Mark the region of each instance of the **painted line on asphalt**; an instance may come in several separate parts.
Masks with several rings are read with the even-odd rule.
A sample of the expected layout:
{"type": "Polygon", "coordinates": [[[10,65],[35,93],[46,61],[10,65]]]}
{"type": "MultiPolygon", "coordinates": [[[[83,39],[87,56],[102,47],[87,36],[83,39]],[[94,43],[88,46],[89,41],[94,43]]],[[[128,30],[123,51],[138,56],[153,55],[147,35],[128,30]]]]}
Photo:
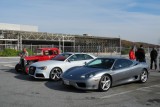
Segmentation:
{"type": "Polygon", "coordinates": [[[151,91],[146,88],[157,87],[159,87],[160,85],[160,84],[156,84],[158,85],[154,85],[147,87],[138,88],[134,90],[126,91],[120,93],[108,95],[106,96],[100,97],[100,99],[104,99],[117,96],[122,95],[133,92],[138,90],[150,92],[148,91],[151,91]]]}
{"type": "Polygon", "coordinates": [[[116,96],[129,93],[135,91],[133,90],[129,91],[127,91],[115,94],[108,95],[106,96],[100,97],[100,99],[104,99],[116,96]]]}
{"type": "Polygon", "coordinates": [[[7,64],[8,65],[4,65],[2,66],[9,67],[15,67],[15,65],[7,64]]]}

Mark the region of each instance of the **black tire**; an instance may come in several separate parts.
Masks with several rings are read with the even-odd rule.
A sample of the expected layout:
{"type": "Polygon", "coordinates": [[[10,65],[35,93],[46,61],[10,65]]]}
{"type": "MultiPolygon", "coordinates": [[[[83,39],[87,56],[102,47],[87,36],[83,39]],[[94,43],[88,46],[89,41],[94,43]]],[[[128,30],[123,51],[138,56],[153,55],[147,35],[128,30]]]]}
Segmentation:
{"type": "Polygon", "coordinates": [[[19,63],[17,64],[16,64],[15,68],[16,72],[22,72],[22,67],[19,63]]]}
{"type": "Polygon", "coordinates": [[[53,68],[50,73],[50,80],[56,81],[60,80],[60,77],[62,73],[62,70],[60,68],[56,67],[57,68],[53,68]]]}
{"type": "Polygon", "coordinates": [[[99,91],[108,91],[110,88],[112,83],[111,78],[107,75],[103,75],[100,80],[99,83],[99,91]]]}
{"type": "Polygon", "coordinates": [[[140,75],[140,79],[139,82],[141,83],[145,83],[148,79],[148,72],[145,70],[144,69],[140,75]]]}

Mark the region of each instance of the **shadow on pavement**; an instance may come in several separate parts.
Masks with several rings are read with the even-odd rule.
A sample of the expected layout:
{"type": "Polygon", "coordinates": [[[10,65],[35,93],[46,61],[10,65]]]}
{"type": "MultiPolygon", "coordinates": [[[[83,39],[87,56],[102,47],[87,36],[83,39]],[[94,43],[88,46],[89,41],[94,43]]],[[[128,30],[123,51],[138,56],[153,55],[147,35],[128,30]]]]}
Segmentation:
{"type": "Polygon", "coordinates": [[[70,86],[66,86],[62,84],[62,81],[49,81],[45,83],[45,86],[49,88],[50,89],[61,91],[69,92],[76,93],[85,93],[94,92],[92,91],[88,91],[76,89],[75,87],[70,86]]]}
{"type": "Polygon", "coordinates": [[[17,79],[22,80],[31,81],[40,82],[45,81],[49,81],[46,79],[36,79],[32,77],[31,77],[28,75],[22,72],[16,72],[15,69],[0,69],[0,70],[4,70],[6,72],[16,74],[14,77],[17,79]]]}

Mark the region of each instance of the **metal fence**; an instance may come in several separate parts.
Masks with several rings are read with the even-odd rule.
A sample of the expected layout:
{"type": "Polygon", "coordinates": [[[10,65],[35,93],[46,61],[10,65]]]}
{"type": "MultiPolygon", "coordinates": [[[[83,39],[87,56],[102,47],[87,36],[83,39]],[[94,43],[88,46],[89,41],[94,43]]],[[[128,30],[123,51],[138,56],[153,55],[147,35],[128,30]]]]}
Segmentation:
{"type": "MultiPolygon", "coordinates": [[[[60,46],[54,45],[27,45],[23,44],[22,47],[23,49],[24,47],[30,50],[34,53],[35,53],[38,48],[45,48],[49,47],[47,48],[55,47],[59,48],[59,49],[61,53],[64,52],[78,52],[91,53],[106,54],[104,53],[108,54],[106,53],[111,54],[128,54],[130,50],[130,48],[118,47],[109,47],[105,46],[107,47],[102,46],[104,47],[98,46],[79,46],[81,45],[77,46],[66,46],[58,45],[60,46]]],[[[18,48],[18,44],[0,44],[0,51],[4,50],[6,48],[14,49],[17,50],[18,48]]],[[[147,55],[148,54],[151,52],[152,48],[144,48],[147,55]]],[[[157,49],[158,53],[160,50],[160,49],[157,49]]]]}
{"type": "MultiPolygon", "coordinates": [[[[120,47],[109,47],[93,46],[79,46],[81,45],[77,46],[65,46],[59,45],[61,46],[53,45],[22,45],[22,48],[26,47],[24,48],[31,50],[34,54],[38,48],[45,48],[49,47],[47,48],[55,47],[59,48],[59,49],[61,53],[64,52],[77,52],[92,53],[97,53],[95,54],[100,53],[115,53],[119,54],[120,52],[120,47]]],[[[17,50],[18,49],[18,45],[16,44],[0,44],[0,51],[4,50],[6,48],[14,49],[17,50]]]]}
{"type": "MultiPolygon", "coordinates": [[[[66,46],[58,45],[60,46],[52,45],[22,45],[22,48],[24,48],[24,47],[31,51],[32,51],[33,54],[36,54],[36,50],[39,48],[56,47],[59,48],[59,49],[61,53],[64,52],[81,52],[95,54],[93,55],[97,56],[116,55],[120,56],[122,55],[126,57],[128,57],[128,54],[130,50],[130,48],[118,47],[109,47],[93,46],[66,46]]],[[[18,49],[18,45],[16,44],[0,44],[0,51],[2,51],[6,48],[14,49],[16,50],[18,49]]],[[[146,56],[146,60],[148,61],[150,61],[150,53],[152,49],[153,48],[144,48],[145,50],[146,56]]],[[[160,67],[160,48],[158,49],[157,50],[159,54],[158,58],[157,59],[157,63],[159,66],[157,67],[160,67]]],[[[147,62],[149,63],[151,62],[147,62]]]]}
{"type": "MultiPolygon", "coordinates": [[[[40,48],[49,47],[47,48],[51,47],[49,48],[54,47],[56,47],[60,49],[60,52],[78,52],[93,53],[112,53],[125,54],[129,53],[130,49],[131,48],[117,47],[109,47],[105,46],[107,47],[101,46],[79,46],[81,45],[77,46],[66,46],[58,45],[60,46],[54,45],[27,45],[23,44],[22,47],[23,48],[25,47],[26,48],[34,52],[35,52],[36,49],[40,48]]],[[[4,50],[6,48],[14,49],[17,50],[18,48],[18,44],[0,44],[0,51],[4,50]]],[[[151,52],[152,48],[144,48],[146,53],[147,54],[151,52]]],[[[157,51],[160,51],[160,49],[157,49],[157,51]]]]}

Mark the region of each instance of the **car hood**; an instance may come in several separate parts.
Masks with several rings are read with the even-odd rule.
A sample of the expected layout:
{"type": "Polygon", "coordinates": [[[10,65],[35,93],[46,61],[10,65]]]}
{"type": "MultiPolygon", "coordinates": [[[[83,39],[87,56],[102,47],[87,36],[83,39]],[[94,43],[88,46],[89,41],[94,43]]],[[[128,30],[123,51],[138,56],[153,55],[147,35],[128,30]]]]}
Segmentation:
{"type": "Polygon", "coordinates": [[[103,72],[105,69],[105,71],[108,69],[98,68],[94,68],[83,66],[81,67],[75,67],[68,70],[62,75],[62,78],[71,79],[77,79],[84,75],[91,73],[95,73],[96,74],[100,72],[103,72]]]}
{"type": "Polygon", "coordinates": [[[64,63],[63,61],[59,61],[49,60],[48,61],[44,61],[36,62],[30,65],[32,66],[39,67],[44,66],[57,65],[64,63]]]}

